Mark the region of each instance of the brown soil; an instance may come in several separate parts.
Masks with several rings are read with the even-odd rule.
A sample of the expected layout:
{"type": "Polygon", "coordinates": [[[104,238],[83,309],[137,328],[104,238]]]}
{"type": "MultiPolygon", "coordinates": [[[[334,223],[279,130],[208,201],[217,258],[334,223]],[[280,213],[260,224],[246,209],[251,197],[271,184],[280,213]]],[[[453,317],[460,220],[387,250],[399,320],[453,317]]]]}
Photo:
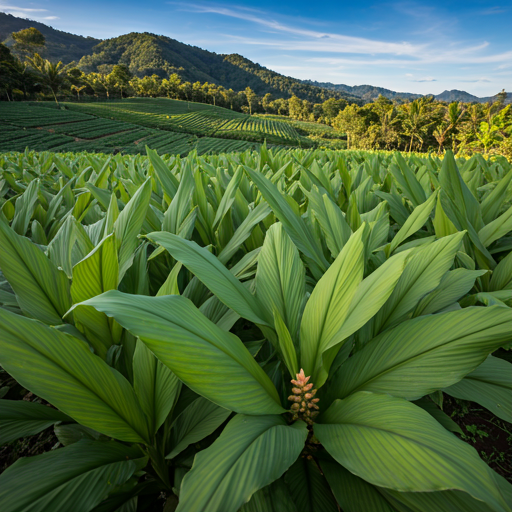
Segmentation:
{"type": "Polygon", "coordinates": [[[444,394],[443,410],[463,429],[464,435],[455,434],[476,449],[483,460],[495,471],[512,483],[512,424],[498,418],[478,404],[454,398],[444,394]]]}

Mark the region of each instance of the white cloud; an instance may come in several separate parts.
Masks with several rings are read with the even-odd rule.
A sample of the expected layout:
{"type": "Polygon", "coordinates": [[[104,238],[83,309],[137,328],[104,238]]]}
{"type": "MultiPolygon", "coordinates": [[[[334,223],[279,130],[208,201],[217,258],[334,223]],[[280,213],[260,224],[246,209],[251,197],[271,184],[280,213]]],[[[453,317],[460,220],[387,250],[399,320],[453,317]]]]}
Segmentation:
{"type": "Polygon", "coordinates": [[[5,5],[0,3],[0,9],[5,10],[13,10],[17,12],[31,13],[32,12],[47,12],[47,9],[26,8],[24,8],[17,6],[5,5]]]}

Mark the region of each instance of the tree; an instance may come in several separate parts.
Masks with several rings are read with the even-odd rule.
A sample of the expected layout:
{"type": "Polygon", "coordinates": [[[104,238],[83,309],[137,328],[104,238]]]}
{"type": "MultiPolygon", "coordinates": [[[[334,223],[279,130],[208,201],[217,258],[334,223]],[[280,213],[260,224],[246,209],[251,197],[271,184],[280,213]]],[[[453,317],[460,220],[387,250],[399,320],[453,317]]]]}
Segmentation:
{"type": "Polygon", "coordinates": [[[43,59],[40,55],[36,53],[33,58],[27,58],[28,63],[36,70],[39,82],[44,86],[50,89],[58,106],[57,92],[65,82],[65,72],[64,67],[61,61],[55,64],[46,59],[43,59]]]}
{"type": "Polygon", "coordinates": [[[253,109],[257,108],[258,101],[258,97],[254,91],[249,87],[246,87],[244,91],[246,98],[249,110],[249,114],[252,115],[253,109]]]}
{"type": "Polygon", "coordinates": [[[114,87],[119,88],[122,99],[123,92],[129,85],[132,75],[129,70],[127,66],[122,64],[118,64],[113,67],[111,72],[108,77],[110,82],[114,83],[114,87]]]}
{"type": "Polygon", "coordinates": [[[271,93],[266,93],[268,94],[265,94],[262,100],[262,106],[264,109],[266,114],[267,113],[274,113],[273,104],[273,97],[271,93]]]}
{"type": "Polygon", "coordinates": [[[427,106],[432,100],[422,97],[402,106],[402,123],[404,130],[404,135],[410,138],[408,151],[411,152],[414,140],[417,140],[420,144],[420,149],[424,142],[424,138],[427,133],[427,128],[433,123],[427,106]]]}
{"type": "Polygon", "coordinates": [[[38,50],[39,52],[44,47],[46,42],[43,34],[37,29],[32,27],[11,33],[11,35],[14,41],[14,50],[22,57],[28,57],[33,58],[38,50]]]}
{"type": "Polygon", "coordinates": [[[86,85],[78,86],[74,84],[72,84],[70,89],[76,91],[78,102],[80,97],[80,92],[86,88],[87,87],[86,85]]]}

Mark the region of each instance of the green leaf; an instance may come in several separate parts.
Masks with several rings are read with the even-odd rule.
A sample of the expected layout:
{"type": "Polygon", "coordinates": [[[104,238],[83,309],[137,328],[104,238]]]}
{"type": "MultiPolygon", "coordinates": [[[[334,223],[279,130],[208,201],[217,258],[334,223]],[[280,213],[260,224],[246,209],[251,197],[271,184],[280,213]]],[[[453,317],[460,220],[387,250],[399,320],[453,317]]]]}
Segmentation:
{"type": "Polygon", "coordinates": [[[296,512],[338,512],[339,508],[333,495],[328,483],[322,474],[316,462],[305,457],[300,457],[290,468],[286,473],[284,478],[288,488],[296,505],[296,512]]]}
{"type": "Polygon", "coordinates": [[[501,260],[494,270],[493,273],[490,284],[489,291],[495,291],[499,290],[512,289],[512,251],[506,257],[501,260]]]}
{"type": "Polygon", "coordinates": [[[193,390],[221,406],[234,411],[249,414],[280,414],[284,411],[280,404],[277,392],[273,384],[239,339],[232,334],[224,331],[205,317],[189,300],[181,296],[173,295],[158,297],[136,296],[114,291],[110,291],[80,304],[83,306],[91,306],[114,318],[134,335],[139,337],[158,358],[166,366],[193,390]]]}
{"type": "Polygon", "coordinates": [[[512,331],[512,316],[509,309],[496,306],[488,308],[472,307],[446,313],[421,317],[403,322],[398,326],[383,333],[371,341],[361,350],[357,352],[342,365],[333,379],[329,391],[330,398],[343,398],[358,391],[369,391],[389,394],[412,400],[420,398],[434,391],[455,383],[472,371],[492,352],[498,348],[509,338],[512,331]]]}
{"type": "Polygon", "coordinates": [[[92,354],[88,346],[82,341],[39,322],[0,309],[0,364],[23,386],[47,401],[80,423],[112,437],[129,442],[142,442],[148,440],[147,425],[133,389],[125,378],[96,355],[92,354]]]}
{"type": "Polygon", "coordinates": [[[25,235],[29,224],[35,209],[40,183],[38,179],[31,181],[22,195],[17,198],[15,206],[15,213],[11,227],[13,231],[20,235],[25,235]]]}
{"type": "Polygon", "coordinates": [[[363,392],[352,395],[343,401],[337,400],[321,417],[322,424],[315,424],[315,434],[326,450],[342,465],[352,473],[374,485],[401,491],[425,492],[447,490],[461,490],[490,505],[497,512],[510,511],[510,508],[484,462],[480,458],[476,450],[447,431],[425,411],[402,399],[386,395],[363,392]]]}
{"type": "Polygon", "coordinates": [[[140,188],[136,192],[120,213],[114,224],[114,232],[118,248],[119,260],[119,280],[121,280],[127,269],[131,266],[136,248],[139,243],[138,236],[141,232],[142,226],[146,217],[146,213],[150,202],[152,187],[151,179],[149,177],[140,188]]]}
{"type": "Polygon", "coordinates": [[[83,440],[67,447],[29,458],[21,458],[0,475],[0,507],[3,512],[47,512],[65,510],[76,512],[88,512],[102,501],[118,486],[122,485],[137,471],[146,465],[146,459],[138,448],[124,446],[118,443],[108,443],[83,440]]]}
{"type": "Polygon", "coordinates": [[[216,229],[224,217],[231,207],[234,201],[236,193],[239,187],[240,181],[243,175],[243,167],[239,166],[233,177],[231,179],[227,187],[219,205],[213,222],[212,229],[216,229]]]}
{"type": "Polygon", "coordinates": [[[240,282],[231,272],[224,267],[214,255],[194,242],[183,239],[170,233],[160,232],[153,232],[148,235],[148,239],[163,246],[176,260],[181,262],[186,267],[218,297],[222,302],[235,311],[241,316],[256,324],[268,325],[264,318],[264,313],[257,300],[240,282]]]}
{"type": "Polygon", "coordinates": [[[258,264],[255,281],[256,291],[256,296],[266,312],[266,318],[273,318],[275,309],[286,326],[293,339],[297,341],[302,310],[305,300],[305,268],[300,258],[298,250],[284,230],[281,223],[276,223],[271,226],[267,232],[258,259],[258,264]]]}
{"type": "Polygon", "coordinates": [[[161,185],[166,196],[166,200],[169,204],[172,198],[174,197],[179,187],[179,183],[176,177],[172,173],[170,169],[158,154],[156,150],[152,150],[146,146],[146,151],[157,178],[161,185]]]}
{"type": "Polygon", "coordinates": [[[182,266],[182,262],[177,262],[172,269],[163,285],[161,286],[156,295],[156,296],[173,295],[180,295],[177,279],[182,266]]]}
{"type": "Polygon", "coordinates": [[[298,457],[304,446],[308,431],[304,422],[296,422],[289,426],[281,416],[260,416],[256,417],[237,415],[228,424],[218,439],[209,447],[196,455],[192,469],[183,479],[177,512],[189,511],[200,512],[236,512],[257,491],[280,477],[298,457]]]}
{"type": "Polygon", "coordinates": [[[435,192],[423,203],[416,207],[409,217],[390,243],[389,251],[388,254],[391,254],[401,243],[419,230],[427,221],[434,207],[434,204],[437,196],[437,192],[435,192]]]}
{"type": "Polygon", "coordinates": [[[251,496],[251,500],[241,507],[240,512],[297,512],[297,509],[288,489],[282,478],[281,478],[264,487],[251,496]]]}
{"type": "Polygon", "coordinates": [[[63,316],[71,304],[68,279],[65,274],[54,265],[36,245],[31,242],[28,238],[18,235],[0,217],[0,268],[2,272],[14,291],[19,305],[23,312],[27,315],[49,324],[61,324],[63,316]]]}
{"type": "Polygon", "coordinates": [[[461,268],[446,272],[441,280],[439,286],[420,301],[417,306],[413,316],[425,315],[435,313],[449,306],[467,294],[472,289],[477,278],[488,272],[485,270],[479,270],[473,271],[461,268]]]}
{"type": "Polygon", "coordinates": [[[487,247],[497,240],[501,238],[511,231],[512,231],[512,205],[506,212],[485,226],[478,232],[478,236],[485,247],[487,247]]]}
{"type": "Polygon", "coordinates": [[[464,233],[458,233],[453,235],[444,237],[435,242],[416,248],[409,258],[402,274],[389,298],[375,317],[373,329],[375,334],[404,320],[416,306],[420,299],[438,286],[443,276],[451,267],[456,254],[461,244],[464,233]]]}
{"type": "Polygon", "coordinates": [[[195,443],[205,438],[217,429],[230,415],[231,411],[223,408],[200,396],[190,404],[176,419],[173,424],[170,439],[172,450],[165,458],[169,459],[173,458],[180,453],[191,444],[195,443]]]}
{"type": "Polygon", "coordinates": [[[148,420],[150,434],[154,434],[163,423],[167,417],[175,402],[181,388],[181,384],[177,377],[164,365],[158,360],[145,344],[138,340],[136,346],[133,358],[133,387],[139,399],[142,408],[148,420]]]}
{"type": "Polygon", "coordinates": [[[337,501],[342,508],[343,512],[396,512],[396,510],[383,495],[379,492],[378,488],[353,474],[335,461],[327,460],[320,460],[321,468],[335,496],[337,501]]]}
{"type": "MultiPolygon", "coordinates": [[[[82,260],[73,267],[73,279],[71,287],[71,294],[74,304],[78,303],[112,289],[116,289],[118,285],[119,269],[114,235],[111,234],[102,240],[96,248],[82,260]]],[[[73,316],[79,327],[84,333],[98,355],[104,359],[110,346],[119,342],[121,331],[120,327],[110,320],[104,314],[90,308],[78,308],[74,310],[73,316]]]]}
{"type": "Polygon", "coordinates": [[[299,372],[297,356],[294,344],[288,329],[280,315],[277,309],[274,312],[274,321],[275,327],[278,337],[278,342],[279,348],[287,368],[292,378],[295,378],[296,374],[299,372]]]}
{"type": "Polygon", "coordinates": [[[63,421],[73,421],[71,418],[55,409],[35,403],[21,400],[0,400],[0,445],[2,445],[19,438],[34,435],[54,424],[63,421]]]}
{"type": "Polygon", "coordinates": [[[455,384],[442,390],[450,395],[460,399],[469,400],[478,403],[500,418],[512,424],[512,364],[502,359],[490,356],[471,373],[455,384]]]}
{"type": "Polygon", "coordinates": [[[322,353],[336,343],[342,341],[337,336],[349,311],[350,305],[359,284],[363,277],[364,265],[364,245],[362,241],[363,228],[353,234],[331,266],[316,285],[305,307],[300,328],[300,339],[301,365],[307,376],[312,375],[311,381],[318,385],[317,378],[320,374],[322,363],[322,353]]]}
{"type": "Polygon", "coordinates": [[[251,179],[257,186],[266,202],[270,205],[276,216],[282,223],[289,236],[300,251],[306,256],[311,259],[324,271],[328,268],[328,263],[323,254],[321,246],[315,238],[301,217],[296,214],[280,192],[276,185],[266,178],[259,172],[253,170],[246,166],[245,169],[251,179]]]}

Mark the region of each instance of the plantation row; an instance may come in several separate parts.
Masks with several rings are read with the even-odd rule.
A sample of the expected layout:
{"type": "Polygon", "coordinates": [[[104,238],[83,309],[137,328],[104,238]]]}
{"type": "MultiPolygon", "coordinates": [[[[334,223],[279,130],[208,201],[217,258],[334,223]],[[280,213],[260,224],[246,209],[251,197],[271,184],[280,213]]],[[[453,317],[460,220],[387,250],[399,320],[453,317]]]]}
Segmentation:
{"type": "Polygon", "coordinates": [[[300,136],[290,124],[280,121],[264,120],[229,110],[204,104],[166,99],[132,98],[121,102],[99,103],[65,103],[66,107],[75,111],[137,124],[151,128],[166,130],[180,131],[193,134],[230,138],[248,139],[257,142],[267,141],[273,144],[302,145],[307,147],[311,145],[311,141],[305,137],[300,136]]]}
{"type": "Polygon", "coordinates": [[[194,150],[201,154],[208,152],[242,151],[255,147],[255,144],[240,140],[228,141],[217,138],[207,138],[203,140],[187,133],[157,130],[122,121],[100,118],[90,115],[66,110],[16,103],[1,103],[0,108],[0,151],[23,151],[27,148],[38,151],[51,150],[61,152],[72,151],[76,152],[85,151],[99,153],[107,153],[118,152],[126,154],[135,154],[143,152],[146,145],[161,154],[185,155],[194,150]]]}
{"type": "Polygon", "coordinates": [[[0,475],[0,509],[4,512],[27,510],[113,511],[163,509],[181,512],[383,511],[388,512],[511,512],[512,485],[482,460],[476,450],[457,436],[462,430],[442,409],[442,396],[474,401],[501,420],[512,423],[512,364],[503,358],[512,345],[512,166],[504,157],[488,162],[480,156],[456,161],[450,152],[445,159],[345,151],[268,150],[264,144],[258,152],[196,156],[160,156],[150,149],[147,156],[8,153],[0,155],[0,359],[1,368],[0,440],[2,444],[52,431],[59,443],[46,453],[17,461],[0,475]],[[24,389],[34,394],[20,401],[24,389]]]}

